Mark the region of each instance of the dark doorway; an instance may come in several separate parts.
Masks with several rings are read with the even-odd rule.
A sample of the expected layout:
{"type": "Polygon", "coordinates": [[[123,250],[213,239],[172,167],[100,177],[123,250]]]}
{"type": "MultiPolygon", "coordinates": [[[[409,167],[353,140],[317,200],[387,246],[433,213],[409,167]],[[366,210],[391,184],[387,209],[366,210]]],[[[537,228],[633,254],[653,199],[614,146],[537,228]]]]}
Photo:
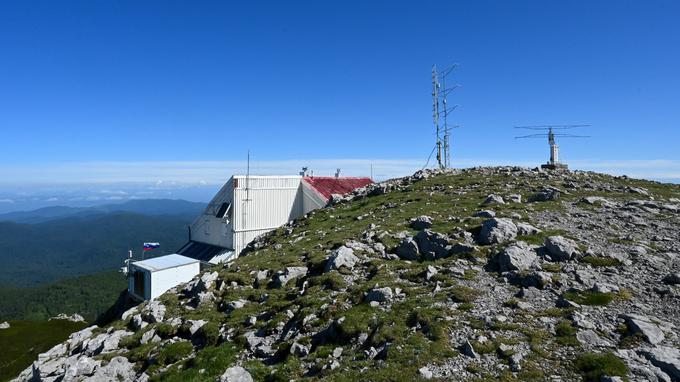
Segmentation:
{"type": "Polygon", "coordinates": [[[135,271],[134,274],[134,293],[139,296],[143,298],[145,298],[144,287],[144,272],[139,271],[135,271]]]}

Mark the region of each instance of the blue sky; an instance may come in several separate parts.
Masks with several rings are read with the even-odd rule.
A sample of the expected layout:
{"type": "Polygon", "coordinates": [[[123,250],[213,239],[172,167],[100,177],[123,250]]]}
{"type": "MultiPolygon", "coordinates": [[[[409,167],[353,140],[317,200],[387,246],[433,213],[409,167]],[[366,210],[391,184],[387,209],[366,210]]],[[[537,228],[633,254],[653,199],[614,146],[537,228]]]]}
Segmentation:
{"type": "Polygon", "coordinates": [[[7,1],[0,3],[0,172],[0,200],[4,189],[56,185],[121,184],[169,182],[192,184],[216,184],[243,165],[247,150],[251,149],[254,167],[261,172],[291,172],[304,162],[326,172],[341,166],[349,173],[367,174],[371,162],[378,177],[404,174],[423,165],[434,143],[431,120],[430,65],[461,64],[450,80],[460,85],[448,101],[459,106],[451,121],[462,126],[454,134],[454,166],[513,163],[533,166],[547,160],[547,144],[539,140],[514,141],[514,125],[586,123],[590,139],[560,141],[564,159],[574,167],[668,180],[680,179],[680,96],[680,52],[679,1],[418,1],[267,2],[181,1],[82,1],[7,1]]]}

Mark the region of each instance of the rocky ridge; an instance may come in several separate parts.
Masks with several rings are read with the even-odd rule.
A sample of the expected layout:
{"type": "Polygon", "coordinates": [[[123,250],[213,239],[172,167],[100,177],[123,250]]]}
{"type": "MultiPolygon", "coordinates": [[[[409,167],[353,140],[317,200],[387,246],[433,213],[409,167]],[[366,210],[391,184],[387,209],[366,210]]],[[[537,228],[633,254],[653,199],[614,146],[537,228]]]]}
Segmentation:
{"type": "Polygon", "coordinates": [[[187,380],[228,381],[320,379],[341,380],[496,380],[615,381],[619,380],[680,381],[680,224],[680,187],[594,173],[499,167],[458,170],[430,170],[366,187],[345,196],[334,196],[330,206],[312,213],[252,242],[245,255],[227,266],[209,270],[188,283],[124,313],[120,319],[106,328],[89,327],[48,351],[18,377],[18,381],[137,380],[187,380]]]}

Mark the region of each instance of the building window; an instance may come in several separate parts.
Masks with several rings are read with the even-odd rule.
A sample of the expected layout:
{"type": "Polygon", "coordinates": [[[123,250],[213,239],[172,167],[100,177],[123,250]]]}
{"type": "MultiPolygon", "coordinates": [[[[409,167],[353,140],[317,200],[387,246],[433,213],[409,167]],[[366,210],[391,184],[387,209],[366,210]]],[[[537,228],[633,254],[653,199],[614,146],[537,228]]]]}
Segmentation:
{"type": "Polygon", "coordinates": [[[223,202],[225,203],[222,203],[217,212],[215,216],[218,218],[222,219],[226,217],[227,217],[230,212],[231,208],[231,204],[227,202],[223,202]]]}

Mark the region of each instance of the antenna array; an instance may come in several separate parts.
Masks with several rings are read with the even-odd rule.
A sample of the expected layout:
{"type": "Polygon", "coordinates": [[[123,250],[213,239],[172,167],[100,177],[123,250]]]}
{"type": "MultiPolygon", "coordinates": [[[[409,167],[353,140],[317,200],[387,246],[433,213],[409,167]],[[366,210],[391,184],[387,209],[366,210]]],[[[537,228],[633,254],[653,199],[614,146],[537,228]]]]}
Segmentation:
{"type": "Polygon", "coordinates": [[[437,154],[436,156],[439,168],[445,168],[450,167],[451,157],[450,153],[451,129],[459,126],[452,126],[448,124],[448,116],[459,105],[448,106],[447,95],[459,86],[457,85],[447,88],[446,83],[447,78],[458,65],[454,64],[439,74],[435,64],[432,68],[432,89],[433,111],[433,122],[435,126],[436,143],[435,148],[437,154]]]}
{"type": "Polygon", "coordinates": [[[555,130],[559,131],[582,127],[588,127],[591,125],[536,125],[534,126],[515,126],[516,129],[521,129],[538,131],[542,131],[544,132],[520,136],[516,136],[515,139],[532,138],[543,138],[547,137],[550,148],[550,160],[545,164],[541,165],[542,168],[551,169],[556,169],[560,168],[567,169],[567,165],[559,161],[559,147],[554,137],[577,138],[587,138],[588,136],[565,133],[559,132],[555,134],[555,130]]]}

